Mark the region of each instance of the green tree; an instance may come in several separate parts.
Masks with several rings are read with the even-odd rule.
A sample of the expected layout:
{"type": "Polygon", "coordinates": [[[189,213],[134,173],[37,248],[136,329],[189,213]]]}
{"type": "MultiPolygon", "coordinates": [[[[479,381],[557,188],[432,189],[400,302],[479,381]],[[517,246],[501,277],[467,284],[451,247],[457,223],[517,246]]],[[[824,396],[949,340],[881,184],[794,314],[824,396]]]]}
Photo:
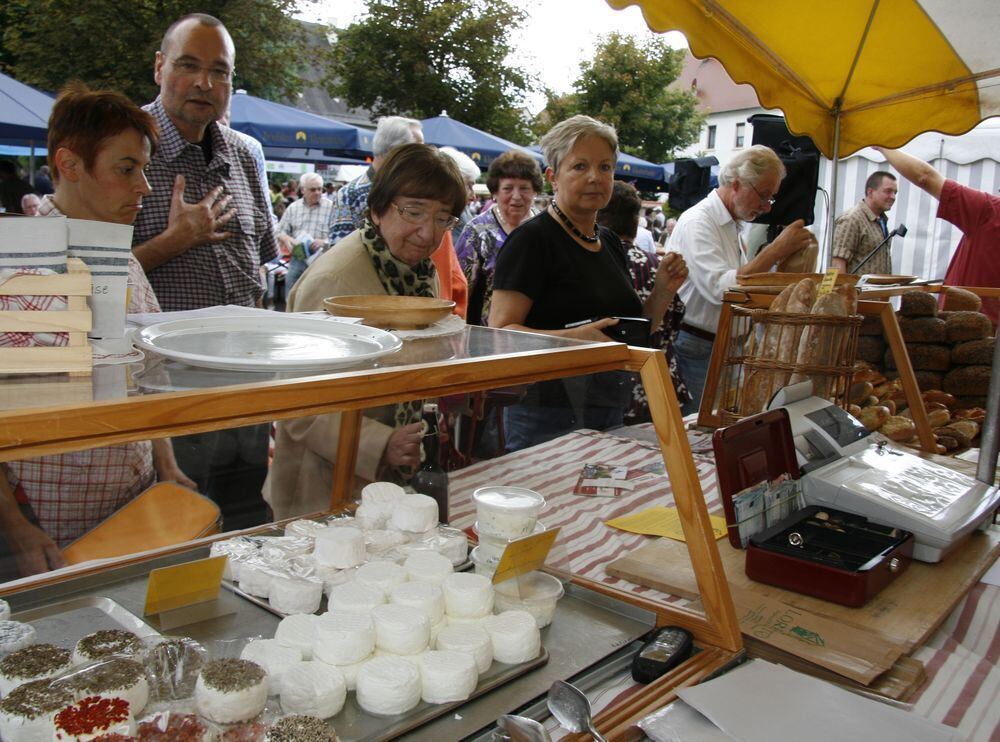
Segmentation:
{"type": "Polygon", "coordinates": [[[503,0],[370,0],[365,17],[337,34],[330,71],[333,82],[328,87],[331,94],[343,98],[350,106],[368,108],[375,117],[394,113],[419,118],[434,117],[444,110],[459,121],[513,141],[524,142],[530,133],[519,105],[533,84],[529,74],[506,62],[512,50],[508,35],[522,24],[526,15],[503,0]]]}
{"type": "Polygon", "coordinates": [[[697,111],[697,100],[691,92],[669,89],[669,85],[676,80],[682,68],[685,51],[672,49],[659,37],[641,41],[615,32],[601,38],[592,60],[583,63],[572,94],[565,96],[549,96],[547,106],[535,120],[533,128],[538,135],[569,114],[585,113],[616,127],[621,148],[637,156],[653,162],[664,162],[671,158],[675,150],[697,141],[704,117],[697,111]]]}
{"type": "Polygon", "coordinates": [[[164,32],[172,22],[189,12],[204,12],[215,16],[224,22],[233,37],[237,53],[234,86],[268,99],[290,98],[301,91],[300,71],[305,31],[291,16],[298,4],[295,0],[133,0],[126,2],[106,0],[8,0],[4,3],[0,61],[6,71],[25,83],[55,91],[70,79],[79,79],[92,86],[116,88],[141,104],[153,100],[159,91],[153,79],[153,60],[164,32]]]}

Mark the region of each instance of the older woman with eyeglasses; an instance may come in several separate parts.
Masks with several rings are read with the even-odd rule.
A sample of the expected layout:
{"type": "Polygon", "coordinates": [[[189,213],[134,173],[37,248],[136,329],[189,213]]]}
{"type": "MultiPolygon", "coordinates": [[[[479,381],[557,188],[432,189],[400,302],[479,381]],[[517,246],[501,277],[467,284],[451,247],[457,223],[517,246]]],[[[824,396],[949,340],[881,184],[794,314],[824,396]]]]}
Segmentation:
{"type": "MultiPolygon", "coordinates": [[[[313,263],[295,285],[288,299],[287,311],[323,310],[323,298],[342,295],[385,295],[438,296],[439,280],[431,258],[446,232],[454,226],[467,201],[466,186],[453,160],[432,146],[409,143],[392,150],[375,175],[368,200],[368,214],[360,228],[343,239],[313,263]]],[[[338,413],[278,422],[274,461],[264,488],[264,496],[278,519],[326,509],[329,505],[340,420],[338,413]]],[[[367,411],[362,425],[356,472],[362,481],[401,477],[401,468],[419,465],[422,433],[419,404],[407,404],[367,411]]]]}
{"type": "MultiPolygon", "coordinates": [[[[674,253],[659,264],[650,295],[642,301],[635,292],[621,240],[614,232],[597,224],[597,214],[611,199],[617,154],[617,136],[614,128],[587,116],[575,116],[554,126],[540,142],[548,164],[546,174],[554,190],[554,199],[546,211],[521,225],[509,238],[497,261],[489,326],[535,331],[559,336],[607,342],[604,330],[618,324],[620,317],[647,317],[654,332],[688,272],[683,259],[674,253]]],[[[509,407],[505,416],[506,449],[513,450],[540,443],[580,426],[602,429],[621,424],[634,381],[631,374],[612,372],[592,375],[577,383],[546,382],[532,386],[523,404],[509,407]]]]}
{"type": "Polygon", "coordinates": [[[467,317],[469,324],[487,324],[492,296],[494,274],[497,257],[511,232],[535,213],[533,209],[534,198],[543,190],[542,174],[536,160],[525,152],[510,150],[491,161],[487,174],[487,186],[496,203],[488,210],[470,220],[455,244],[455,250],[469,285],[469,311],[467,317]]]}

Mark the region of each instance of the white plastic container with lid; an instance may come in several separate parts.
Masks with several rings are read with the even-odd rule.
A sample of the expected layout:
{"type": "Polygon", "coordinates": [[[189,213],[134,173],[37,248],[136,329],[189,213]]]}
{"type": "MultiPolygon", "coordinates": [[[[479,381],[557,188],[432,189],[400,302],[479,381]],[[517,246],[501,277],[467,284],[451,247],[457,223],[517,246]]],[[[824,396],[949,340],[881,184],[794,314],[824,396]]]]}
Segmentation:
{"type": "Polygon", "coordinates": [[[538,493],[525,488],[506,486],[489,486],[475,489],[471,497],[476,504],[478,534],[501,539],[513,539],[531,534],[545,503],[544,498],[538,493]]]}
{"type": "Polygon", "coordinates": [[[532,614],[539,629],[550,624],[553,618],[557,602],[565,593],[562,583],[558,578],[540,571],[534,571],[494,585],[495,597],[494,611],[498,613],[510,610],[522,610],[532,614]]]}
{"type": "MultiPolygon", "coordinates": [[[[480,533],[478,529],[478,524],[473,524],[473,531],[476,533],[479,544],[480,559],[491,561],[498,562],[507,546],[516,539],[512,538],[499,538],[480,533]]],[[[540,521],[537,521],[530,535],[534,535],[542,532],[547,529],[546,525],[540,521]]]]}
{"type": "Polygon", "coordinates": [[[492,579],[500,560],[500,554],[494,556],[487,552],[483,552],[483,546],[477,546],[471,550],[470,557],[474,566],[475,574],[482,575],[488,578],[492,579]]]}

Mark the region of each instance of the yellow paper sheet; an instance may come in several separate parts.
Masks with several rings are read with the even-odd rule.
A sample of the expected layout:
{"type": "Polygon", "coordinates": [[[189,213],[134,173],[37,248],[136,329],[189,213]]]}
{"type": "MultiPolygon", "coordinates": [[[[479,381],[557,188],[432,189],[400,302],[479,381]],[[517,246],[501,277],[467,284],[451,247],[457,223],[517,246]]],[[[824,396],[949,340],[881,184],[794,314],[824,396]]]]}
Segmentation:
{"type": "MultiPolygon", "coordinates": [[[[681,541],[686,541],[683,532],[677,508],[661,506],[647,509],[631,515],[621,517],[606,521],[606,525],[626,531],[639,534],[665,537],[681,541]]],[[[716,540],[723,538],[726,532],[725,519],[719,516],[710,516],[714,536],[716,540]]]]}

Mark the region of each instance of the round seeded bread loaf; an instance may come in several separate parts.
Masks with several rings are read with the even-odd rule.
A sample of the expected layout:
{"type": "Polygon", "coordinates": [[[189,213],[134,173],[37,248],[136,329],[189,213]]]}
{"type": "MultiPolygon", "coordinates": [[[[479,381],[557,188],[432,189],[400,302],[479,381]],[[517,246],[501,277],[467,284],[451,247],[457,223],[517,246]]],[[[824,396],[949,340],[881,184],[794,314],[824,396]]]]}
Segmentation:
{"type": "Polygon", "coordinates": [[[950,311],[974,311],[979,312],[982,305],[982,300],[978,295],[965,289],[954,287],[947,287],[945,293],[943,307],[950,311]]]}
{"type": "Polygon", "coordinates": [[[981,365],[973,365],[971,366],[962,366],[953,369],[944,377],[943,390],[958,397],[984,397],[988,392],[991,370],[991,366],[981,365]]]}
{"type": "Polygon", "coordinates": [[[857,358],[875,365],[881,365],[883,361],[883,357],[886,347],[885,341],[879,336],[869,335],[859,336],[858,345],[857,358]]]}
{"type": "Polygon", "coordinates": [[[901,301],[899,314],[906,317],[912,317],[935,316],[937,313],[937,300],[935,296],[929,293],[921,291],[907,291],[901,295],[901,301]]]}
{"type": "Polygon", "coordinates": [[[907,343],[943,343],[947,342],[946,322],[936,317],[924,316],[926,317],[900,318],[899,323],[902,336],[907,343]]]}
{"type": "Polygon", "coordinates": [[[951,351],[950,346],[926,343],[911,343],[907,342],[906,347],[912,366],[915,370],[938,371],[948,371],[951,366],[951,351]]]}
{"type": "Polygon", "coordinates": [[[995,346],[995,338],[984,338],[984,339],[968,341],[957,344],[952,348],[951,357],[952,363],[956,365],[988,365],[992,364],[995,346]]]}
{"type": "Polygon", "coordinates": [[[991,334],[992,326],[988,317],[978,312],[970,311],[959,311],[950,314],[946,322],[947,336],[948,342],[954,343],[985,338],[991,334]]]}

